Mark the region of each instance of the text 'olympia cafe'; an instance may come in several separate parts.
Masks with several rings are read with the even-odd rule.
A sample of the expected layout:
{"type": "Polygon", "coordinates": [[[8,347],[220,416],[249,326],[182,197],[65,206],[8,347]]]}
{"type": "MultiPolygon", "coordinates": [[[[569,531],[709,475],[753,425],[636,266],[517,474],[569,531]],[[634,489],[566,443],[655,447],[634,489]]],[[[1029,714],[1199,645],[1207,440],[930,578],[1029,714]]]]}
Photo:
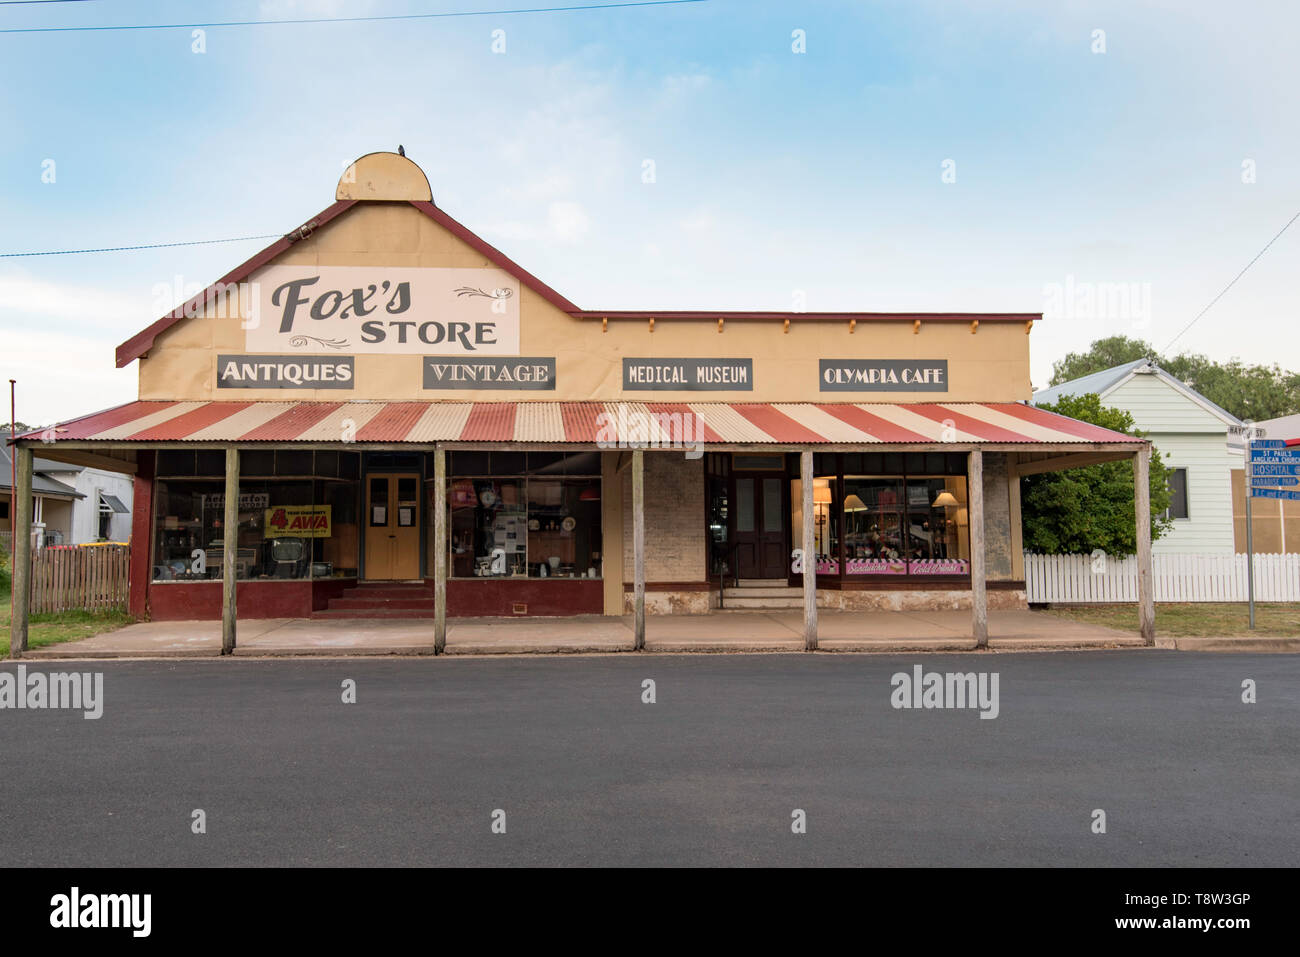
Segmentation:
{"type": "Polygon", "coordinates": [[[19,438],[20,451],[126,471],[136,479],[130,596],[132,614],[157,619],[222,617],[224,558],[231,549],[239,618],[432,613],[431,595],[445,587],[445,612],[451,616],[625,614],[639,578],[649,613],[710,613],[737,585],[804,586],[798,550],[810,541],[818,606],[848,609],[970,607],[977,578],[993,607],[1024,606],[1018,475],[1144,454],[1145,442],[1030,407],[1029,341],[1038,314],[927,314],[637,311],[581,308],[440,210],[418,165],[398,154],[374,153],[358,159],[339,182],[333,204],[117,348],[117,365],[138,362],[139,400],[19,438]]]}

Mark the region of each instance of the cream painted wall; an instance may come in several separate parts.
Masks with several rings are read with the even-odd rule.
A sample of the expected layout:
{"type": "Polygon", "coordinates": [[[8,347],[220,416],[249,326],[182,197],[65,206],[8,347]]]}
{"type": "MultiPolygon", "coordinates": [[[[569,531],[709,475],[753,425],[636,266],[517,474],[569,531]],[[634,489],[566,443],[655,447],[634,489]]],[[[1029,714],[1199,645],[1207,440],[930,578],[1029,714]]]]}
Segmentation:
{"type": "MultiPolygon", "coordinates": [[[[720,335],[715,321],[659,321],[651,333],[646,321],[613,319],[602,333],[600,320],[576,320],[524,286],[520,289],[521,355],[556,357],[557,388],[553,391],[471,390],[422,390],[420,355],[358,355],[353,390],[216,389],[217,353],[247,354],[241,322],[249,310],[238,290],[210,304],[201,315],[180,321],[158,337],[151,352],[140,360],[139,397],[145,399],[324,401],[357,400],[506,400],[775,401],[886,402],[1022,401],[1030,397],[1029,338],[1022,323],[984,321],[973,335],[966,322],[926,322],[917,335],[909,321],[860,322],[851,334],[847,322],[793,322],[787,334],[780,321],[730,321],[720,335]],[[621,359],[626,356],[754,358],[754,390],[743,392],[623,392],[621,359]],[[949,392],[818,392],[818,358],[948,359],[949,392]]],[[[272,264],[496,268],[468,245],[407,203],[367,202],[358,204],[278,257],[272,264]]]]}

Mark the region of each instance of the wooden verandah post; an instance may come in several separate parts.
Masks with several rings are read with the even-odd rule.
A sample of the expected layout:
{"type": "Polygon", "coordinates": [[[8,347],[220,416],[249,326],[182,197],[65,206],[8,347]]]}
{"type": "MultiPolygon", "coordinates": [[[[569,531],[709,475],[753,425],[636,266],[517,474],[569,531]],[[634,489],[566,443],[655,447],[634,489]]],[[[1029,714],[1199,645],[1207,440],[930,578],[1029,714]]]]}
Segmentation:
{"type": "Polygon", "coordinates": [[[434,451],[435,482],[433,506],[434,510],[435,590],[435,622],[434,651],[435,655],[444,653],[446,644],[447,578],[448,567],[447,536],[446,451],[440,447],[434,451]]]}
{"type": "Polygon", "coordinates": [[[632,457],[634,583],[634,650],[640,651],[645,649],[645,499],[644,476],[644,451],[638,448],[633,450],[632,457]]]}
{"type": "Polygon", "coordinates": [[[12,491],[10,513],[12,517],[11,528],[13,552],[10,658],[19,658],[27,649],[29,604],[30,600],[32,552],[31,547],[33,454],[30,448],[16,445],[11,447],[16,471],[15,487],[12,491]]]}
{"type": "Polygon", "coordinates": [[[1148,444],[1135,454],[1133,467],[1135,500],[1136,544],[1138,571],[1138,586],[1140,633],[1146,644],[1155,645],[1155,618],[1152,562],[1149,468],[1150,448],[1148,444]]]}
{"type": "Polygon", "coordinates": [[[816,561],[814,532],[813,451],[803,450],[800,454],[803,574],[804,626],[805,651],[815,651],[818,647],[818,615],[816,601],[816,561]]]}
{"type": "Polygon", "coordinates": [[[982,450],[976,449],[968,452],[968,513],[971,559],[972,627],[977,649],[988,648],[988,620],[986,574],[983,468],[982,450]]]}
{"type": "Polygon", "coordinates": [[[236,645],[236,561],[238,546],[239,484],[240,458],[238,447],[230,446],[225,451],[225,491],[222,536],[222,578],[223,582],[222,655],[232,655],[236,645]]]}

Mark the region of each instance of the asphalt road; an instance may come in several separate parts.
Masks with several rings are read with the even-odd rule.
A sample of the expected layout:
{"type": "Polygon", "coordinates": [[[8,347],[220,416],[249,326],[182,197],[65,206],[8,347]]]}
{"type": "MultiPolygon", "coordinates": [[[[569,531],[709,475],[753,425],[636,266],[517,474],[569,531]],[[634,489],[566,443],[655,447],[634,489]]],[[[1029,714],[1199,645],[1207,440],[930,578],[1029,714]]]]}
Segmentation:
{"type": "Polygon", "coordinates": [[[99,721],[66,711],[0,710],[0,860],[6,865],[843,865],[1300,865],[1300,656],[1122,652],[880,657],[855,655],[671,656],[354,660],[250,660],[27,663],[28,671],[103,671],[105,706],[99,721]],[[891,707],[891,676],[919,664],[929,671],[997,671],[1000,715],[988,721],[972,710],[899,710],[891,707]],[[356,680],[356,704],[342,703],[341,681],[356,680]],[[1241,684],[1256,681],[1258,704],[1242,703],[1241,684]],[[191,833],[193,810],[205,811],[207,834],[191,833]],[[792,834],[793,810],[806,811],[807,833],[792,834]],[[656,704],[641,702],[645,678],[656,681],[656,704]],[[1092,833],[1094,808],[1106,812],[1106,834],[1092,833]],[[493,811],[505,811],[505,834],[492,833],[493,811]]]}

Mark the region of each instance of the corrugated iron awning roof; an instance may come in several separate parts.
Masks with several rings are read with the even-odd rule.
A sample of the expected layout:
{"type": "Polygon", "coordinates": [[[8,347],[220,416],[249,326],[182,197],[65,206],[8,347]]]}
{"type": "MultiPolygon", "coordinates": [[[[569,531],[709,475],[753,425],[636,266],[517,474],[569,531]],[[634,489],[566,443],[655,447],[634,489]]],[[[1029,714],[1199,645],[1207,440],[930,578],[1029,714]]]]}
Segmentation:
{"type": "MultiPolygon", "coordinates": [[[[416,402],[138,401],[54,426],[54,441],[130,442],[309,443],[349,442],[381,444],[448,442],[614,445],[632,440],[660,444],[748,445],[904,445],[945,442],[1032,445],[1114,443],[1141,444],[1144,440],[1018,403],[919,403],[915,404],[656,402],[416,402]]],[[[26,436],[50,438],[48,429],[26,436]]]]}

